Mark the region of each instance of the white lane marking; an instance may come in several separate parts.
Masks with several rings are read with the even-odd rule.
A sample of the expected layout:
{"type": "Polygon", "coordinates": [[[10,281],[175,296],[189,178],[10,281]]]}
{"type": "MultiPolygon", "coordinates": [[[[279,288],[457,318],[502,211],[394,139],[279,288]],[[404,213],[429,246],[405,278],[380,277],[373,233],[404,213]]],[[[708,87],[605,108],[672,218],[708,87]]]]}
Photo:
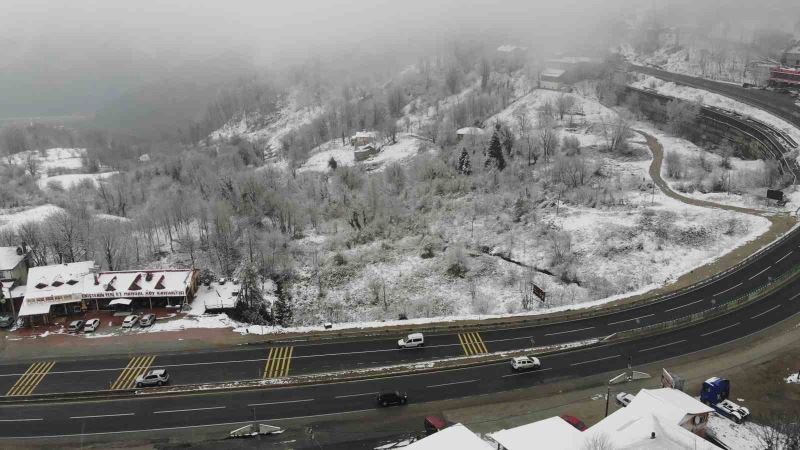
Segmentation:
{"type": "Polygon", "coordinates": [[[717,293],[718,294],[714,294],[714,296],[720,295],[729,291],[740,286],[742,284],[741,282],[733,286],[732,287],[725,290],[717,293]]]}
{"type": "Polygon", "coordinates": [[[595,328],[596,327],[588,327],[579,329],[572,330],[545,334],[545,336],[552,336],[576,332],[583,331],[595,328]]]}
{"type": "Polygon", "coordinates": [[[737,322],[737,323],[724,327],[720,329],[715,330],[701,335],[703,337],[722,331],[726,329],[731,328],[740,324],[740,322],[737,322]]]}
{"type": "Polygon", "coordinates": [[[594,362],[611,359],[620,357],[618,356],[620,355],[614,355],[606,357],[591,360],[587,361],[579,362],[571,364],[571,366],[575,366],[584,364],[588,364],[594,362]]]}
{"type": "Polygon", "coordinates": [[[118,414],[97,415],[77,416],[71,416],[70,419],[79,419],[94,418],[98,418],[115,417],[132,416],[136,414],[134,413],[122,413],[118,414]]]}
{"type": "MultiPolygon", "coordinates": [[[[214,427],[231,426],[245,424],[253,424],[252,420],[247,421],[231,422],[222,423],[180,426],[132,430],[80,433],[53,435],[19,436],[5,437],[0,437],[0,441],[4,440],[21,439],[47,439],[82,436],[96,436],[105,435],[124,434],[165,431],[187,429],[214,427]]],[[[274,422],[280,421],[332,416],[365,412],[377,411],[378,408],[357,410],[301,416],[287,417],[267,419],[274,422]]]]}
{"type": "Polygon", "coordinates": [[[163,414],[183,412],[202,411],[206,410],[210,410],[225,409],[227,406],[219,406],[215,407],[211,407],[193,408],[189,409],[169,410],[156,411],[152,414],[163,414]]]}
{"type": "Polygon", "coordinates": [[[653,313],[654,314],[650,314],[634,318],[630,319],[623,320],[609,323],[608,325],[613,325],[626,322],[633,321],[644,318],[656,315],[653,313]]]}
{"type": "Polygon", "coordinates": [[[377,392],[371,392],[369,393],[351,394],[347,395],[343,395],[335,396],[335,398],[346,398],[362,396],[368,396],[377,395],[377,392]]]}
{"type": "Polygon", "coordinates": [[[776,306],[760,313],[756,315],[751,317],[751,319],[754,319],[770,312],[778,308],[783,305],[776,305],[776,306]]]}
{"type": "Polygon", "coordinates": [[[764,269],[751,277],[748,279],[752,280],[768,270],[773,266],[770,266],[772,265],[768,266],[764,269]]]}
{"type": "Polygon", "coordinates": [[[668,312],[672,311],[686,307],[690,306],[697,303],[704,301],[706,299],[702,299],[683,305],[679,306],[669,309],[668,309],[663,312],[668,312]]]}
{"type": "Polygon", "coordinates": [[[515,373],[504,375],[501,377],[503,378],[515,376],[525,375],[532,374],[549,370],[552,370],[552,368],[543,368],[541,369],[531,370],[523,372],[515,373]]]}
{"type": "Polygon", "coordinates": [[[796,294],[793,296],[788,299],[791,300],[792,300],[797,297],[800,296],[800,293],[799,293],[797,294],[796,294]]]}
{"type": "Polygon", "coordinates": [[[255,403],[246,405],[251,407],[254,406],[264,406],[268,405],[285,404],[298,403],[314,401],[314,399],[303,399],[299,400],[281,401],[273,402],[255,403]]]}
{"type": "Polygon", "coordinates": [[[0,419],[0,422],[20,422],[37,421],[41,421],[44,419],[40,418],[27,418],[23,419],[0,419]]]}
{"type": "Polygon", "coordinates": [[[793,251],[790,251],[790,252],[786,254],[786,255],[782,257],[778,260],[777,259],[776,264],[778,263],[793,253],[793,251]]]}
{"type": "Polygon", "coordinates": [[[454,385],[471,383],[479,381],[480,380],[474,379],[473,380],[469,380],[456,382],[448,383],[433,385],[426,386],[426,388],[432,388],[446,386],[454,385]]]}
{"type": "Polygon", "coordinates": [[[682,340],[674,342],[667,344],[665,344],[657,346],[644,349],[638,350],[638,352],[643,352],[657,349],[686,342],[686,340],[682,340]]]}

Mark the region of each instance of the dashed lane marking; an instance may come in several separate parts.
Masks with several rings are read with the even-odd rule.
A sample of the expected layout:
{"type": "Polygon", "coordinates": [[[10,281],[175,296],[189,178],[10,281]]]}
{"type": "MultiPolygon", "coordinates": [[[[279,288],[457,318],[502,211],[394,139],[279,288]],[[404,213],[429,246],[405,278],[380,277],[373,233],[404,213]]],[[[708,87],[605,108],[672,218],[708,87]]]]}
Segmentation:
{"type": "Polygon", "coordinates": [[[6,396],[27,396],[32,394],[35,389],[54,366],[55,362],[53,360],[48,362],[39,362],[31,364],[28,369],[16,382],[9,390],[6,394],[6,396]]]}
{"type": "Polygon", "coordinates": [[[292,356],[294,347],[271,347],[265,365],[263,376],[264,379],[285,377],[289,374],[292,356]]]}
{"type": "Polygon", "coordinates": [[[111,390],[122,390],[134,388],[137,378],[147,372],[155,359],[155,356],[138,356],[131,359],[126,367],[122,371],[116,380],[111,384],[111,390]]]}
{"type": "Polygon", "coordinates": [[[700,300],[679,306],[669,309],[668,309],[663,312],[668,312],[683,308],[699,303],[705,300],[706,299],[700,299],[700,300]]]}
{"type": "Polygon", "coordinates": [[[545,336],[552,336],[570,333],[588,330],[590,329],[594,329],[596,327],[588,327],[584,328],[559,332],[549,333],[545,334],[545,336]]]}
{"type": "Polygon", "coordinates": [[[773,266],[769,265],[771,266],[768,266],[761,271],[749,278],[749,280],[752,280],[765,272],[771,268],[773,266]]]}
{"type": "Polygon", "coordinates": [[[686,340],[681,340],[674,342],[670,343],[652,347],[638,350],[638,352],[643,352],[647,351],[654,350],[670,346],[686,342],[686,340]]]}
{"type": "Polygon", "coordinates": [[[586,364],[610,359],[617,358],[620,356],[618,355],[614,355],[606,357],[600,358],[599,358],[587,361],[579,362],[571,364],[571,366],[574,366],[586,364]]]}
{"type": "Polygon", "coordinates": [[[777,305],[769,309],[751,317],[751,319],[754,319],[766,314],[778,308],[783,305],[777,305]]]}
{"type": "Polygon", "coordinates": [[[482,338],[479,332],[469,332],[458,334],[458,337],[466,356],[488,353],[488,351],[482,338]]]}
{"type": "Polygon", "coordinates": [[[742,285],[741,281],[740,283],[737,284],[723,291],[719,292],[716,294],[713,295],[715,296],[720,295],[725,293],[742,285]]]}
{"type": "Polygon", "coordinates": [[[731,328],[739,325],[741,323],[739,322],[736,323],[704,334],[701,334],[701,337],[703,337],[731,328]]]}
{"type": "Polygon", "coordinates": [[[527,371],[503,375],[502,378],[512,377],[517,376],[534,374],[540,372],[551,370],[553,369],[551,368],[541,368],[543,369],[529,370],[527,371]]]}
{"type": "Polygon", "coordinates": [[[280,401],[272,402],[268,402],[248,404],[247,407],[260,406],[274,405],[281,404],[286,404],[297,403],[310,402],[316,400],[314,399],[301,399],[297,400],[280,401]]]}
{"type": "Polygon", "coordinates": [[[780,262],[784,259],[791,255],[794,252],[792,251],[791,251],[776,261],[776,264],[780,262]]]}
{"type": "Polygon", "coordinates": [[[166,414],[171,413],[188,412],[199,411],[212,410],[225,409],[227,406],[217,406],[215,407],[206,407],[186,409],[170,410],[154,411],[153,414],[166,414]]]}
{"type": "Polygon", "coordinates": [[[446,386],[463,384],[472,383],[479,381],[480,380],[475,379],[471,379],[473,380],[470,380],[455,382],[440,384],[426,386],[426,388],[433,388],[446,386]]]}
{"type": "Polygon", "coordinates": [[[607,325],[613,325],[627,322],[634,321],[645,318],[650,317],[655,315],[655,313],[651,314],[650,314],[629,319],[613,322],[612,322],[607,325]]]}
{"type": "Polygon", "coordinates": [[[70,419],[79,419],[96,418],[100,418],[117,417],[132,416],[136,414],[134,413],[121,413],[117,414],[96,415],[78,416],[71,416],[70,419]]]}

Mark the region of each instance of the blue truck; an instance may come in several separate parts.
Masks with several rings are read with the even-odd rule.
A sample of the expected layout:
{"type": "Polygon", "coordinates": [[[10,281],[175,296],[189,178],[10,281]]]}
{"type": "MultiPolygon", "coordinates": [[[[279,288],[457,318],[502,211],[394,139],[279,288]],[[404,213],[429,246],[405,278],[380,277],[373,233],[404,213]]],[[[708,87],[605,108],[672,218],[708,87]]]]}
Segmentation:
{"type": "Polygon", "coordinates": [[[751,414],[748,408],[740,406],[729,399],[730,393],[730,380],[713,377],[706,380],[703,384],[700,396],[700,400],[711,407],[719,414],[740,424],[744,419],[751,414]]]}

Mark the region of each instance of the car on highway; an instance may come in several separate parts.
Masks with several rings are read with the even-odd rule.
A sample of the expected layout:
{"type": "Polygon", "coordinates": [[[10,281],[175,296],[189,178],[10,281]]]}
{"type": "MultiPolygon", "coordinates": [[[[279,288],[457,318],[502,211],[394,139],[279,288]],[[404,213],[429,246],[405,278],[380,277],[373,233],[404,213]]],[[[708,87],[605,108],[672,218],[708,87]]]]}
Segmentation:
{"type": "Polygon", "coordinates": [[[125,317],[122,324],[122,328],[132,328],[138,321],[139,320],[139,316],[134,314],[135,315],[129,315],[125,317]]]}
{"type": "Polygon", "coordinates": [[[541,363],[539,359],[535,357],[522,356],[520,357],[513,357],[510,364],[513,370],[517,371],[532,370],[541,368],[541,363]]]}
{"type": "Polygon", "coordinates": [[[628,406],[634,399],[636,397],[632,394],[631,394],[624,392],[619,392],[615,397],[616,403],[621,406],[624,407],[628,406]]]}
{"type": "Polygon", "coordinates": [[[85,322],[84,320],[76,320],[72,322],[68,325],[68,329],[67,329],[69,333],[76,333],[82,329],[85,322]]]}
{"type": "Polygon", "coordinates": [[[0,315],[0,328],[7,328],[12,326],[14,322],[13,316],[9,315],[0,315]]]}
{"type": "Polygon", "coordinates": [[[403,405],[407,403],[407,394],[396,391],[386,391],[378,394],[377,397],[377,404],[384,407],[392,405],[403,405]]]}
{"type": "Polygon", "coordinates": [[[153,314],[146,314],[141,317],[141,318],[139,322],[139,326],[142,328],[148,327],[154,324],[156,320],[156,316],[153,314]]]}
{"type": "Polygon", "coordinates": [[[100,320],[97,318],[87,320],[83,328],[84,332],[93,332],[98,328],[100,324],[100,320]]]}
{"type": "Polygon", "coordinates": [[[398,348],[402,349],[407,348],[413,348],[422,347],[425,345],[423,333],[412,333],[405,338],[397,341],[398,348]]]}
{"type": "Polygon", "coordinates": [[[163,386],[169,382],[169,376],[168,372],[164,369],[156,369],[139,376],[136,380],[136,386],[142,388],[140,387],[157,386],[163,386]]]}

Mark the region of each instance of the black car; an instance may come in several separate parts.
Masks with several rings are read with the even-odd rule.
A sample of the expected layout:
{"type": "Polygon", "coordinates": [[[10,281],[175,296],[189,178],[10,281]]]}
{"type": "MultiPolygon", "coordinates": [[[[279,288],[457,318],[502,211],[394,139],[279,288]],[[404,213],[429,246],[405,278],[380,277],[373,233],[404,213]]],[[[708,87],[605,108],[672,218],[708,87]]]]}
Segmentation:
{"type": "Polygon", "coordinates": [[[383,392],[378,394],[377,399],[377,403],[381,406],[398,405],[402,405],[407,403],[407,394],[396,391],[389,391],[387,392],[383,392]]]}

